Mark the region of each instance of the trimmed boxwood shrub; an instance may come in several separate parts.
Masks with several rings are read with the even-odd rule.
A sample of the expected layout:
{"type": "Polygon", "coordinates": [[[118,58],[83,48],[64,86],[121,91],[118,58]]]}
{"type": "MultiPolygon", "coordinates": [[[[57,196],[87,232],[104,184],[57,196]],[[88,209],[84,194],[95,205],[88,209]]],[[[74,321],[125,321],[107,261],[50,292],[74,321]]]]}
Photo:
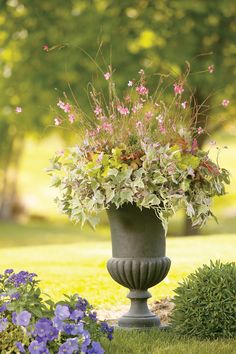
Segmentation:
{"type": "Polygon", "coordinates": [[[186,278],[175,291],[176,295],[174,298],[175,307],[172,313],[171,320],[174,330],[181,335],[197,337],[203,339],[231,338],[235,336],[236,332],[236,266],[233,262],[224,264],[219,261],[213,262],[211,261],[209,266],[204,265],[186,278]]]}

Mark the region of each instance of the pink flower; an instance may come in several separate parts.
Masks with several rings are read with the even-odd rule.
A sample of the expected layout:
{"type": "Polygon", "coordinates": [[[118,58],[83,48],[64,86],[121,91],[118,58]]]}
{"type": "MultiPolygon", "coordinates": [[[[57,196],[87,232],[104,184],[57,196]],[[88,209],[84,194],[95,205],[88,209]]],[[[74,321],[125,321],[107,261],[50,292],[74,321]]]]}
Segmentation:
{"type": "Polygon", "coordinates": [[[130,102],[130,96],[128,95],[124,98],[126,100],[124,101],[130,102]]]}
{"type": "Polygon", "coordinates": [[[184,91],[183,85],[181,84],[176,84],[176,83],[172,86],[174,86],[174,91],[175,95],[182,94],[184,91]]]}
{"type": "Polygon", "coordinates": [[[141,128],[142,127],[142,123],[143,122],[139,121],[137,122],[136,123],[136,128],[141,128]]]}
{"type": "Polygon", "coordinates": [[[94,113],[98,116],[101,112],[102,114],[102,110],[101,107],[97,106],[96,107],[94,111],[94,113]]]}
{"type": "Polygon", "coordinates": [[[74,123],[75,119],[75,115],[73,114],[69,114],[68,118],[71,124],[74,123]]]}
{"type": "Polygon", "coordinates": [[[112,75],[108,72],[104,74],[105,80],[109,80],[111,76],[112,75]]]}
{"type": "Polygon", "coordinates": [[[133,86],[133,81],[129,80],[128,82],[128,86],[131,87],[133,86]]]}
{"type": "Polygon", "coordinates": [[[136,90],[140,95],[147,95],[149,91],[148,88],[147,88],[143,85],[141,85],[137,87],[136,90]]]}
{"type": "Polygon", "coordinates": [[[181,103],[181,106],[184,108],[182,109],[186,109],[188,104],[188,103],[189,102],[185,101],[181,103]]]}
{"type": "Polygon", "coordinates": [[[122,115],[126,115],[125,116],[129,114],[130,113],[128,108],[122,106],[118,106],[117,108],[118,112],[122,115]]]}
{"type": "Polygon", "coordinates": [[[136,127],[139,134],[141,134],[143,130],[143,125],[141,121],[137,121],[139,122],[136,122],[136,127]]]}
{"type": "Polygon", "coordinates": [[[156,108],[160,107],[160,103],[159,105],[156,101],[155,106],[156,107],[158,107],[156,108]]]}
{"type": "Polygon", "coordinates": [[[134,113],[135,113],[139,110],[143,108],[143,104],[139,102],[138,104],[137,102],[137,104],[133,106],[132,111],[134,113]]]}
{"type": "Polygon", "coordinates": [[[209,65],[208,67],[208,71],[209,73],[213,73],[215,69],[214,65],[209,65]]]}
{"type": "Polygon", "coordinates": [[[145,118],[148,120],[152,118],[153,117],[153,113],[150,111],[149,111],[145,113],[145,118]]]}
{"type": "Polygon", "coordinates": [[[55,119],[54,117],[54,124],[57,126],[61,125],[62,121],[60,118],[56,117],[55,119]]]}
{"type": "Polygon", "coordinates": [[[42,49],[47,52],[49,51],[49,49],[48,44],[47,46],[46,44],[42,46],[42,49]]]}
{"type": "Polygon", "coordinates": [[[140,69],[138,73],[141,75],[144,75],[144,70],[142,69],[140,69]]]}
{"type": "Polygon", "coordinates": [[[15,108],[15,112],[18,113],[22,113],[22,107],[18,106],[15,108]]]}
{"type": "Polygon", "coordinates": [[[228,99],[224,99],[222,102],[222,106],[227,107],[229,105],[230,101],[228,99]]]}
{"type": "Polygon", "coordinates": [[[65,113],[69,113],[71,109],[71,107],[69,103],[67,103],[65,104],[63,109],[65,113]]]}
{"type": "Polygon", "coordinates": [[[198,127],[197,132],[199,135],[203,133],[204,131],[205,130],[201,127],[198,127]]]}
{"type": "Polygon", "coordinates": [[[158,121],[158,126],[161,134],[165,134],[166,133],[166,129],[164,125],[164,119],[162,115],[157,116],[156,118],[158,121]]]}
{"type": "Polygon", "coordinates": [[[63,101],[59,100],[57,104],[58,107],[64,110],[65,104],[63,101]]]}
{"type": "Polygon", "coordinates": [[[113,128],[111,123],[104,122],[102,125],[102,129],[110,133],[114,132],[113,131],[113,128]]]}

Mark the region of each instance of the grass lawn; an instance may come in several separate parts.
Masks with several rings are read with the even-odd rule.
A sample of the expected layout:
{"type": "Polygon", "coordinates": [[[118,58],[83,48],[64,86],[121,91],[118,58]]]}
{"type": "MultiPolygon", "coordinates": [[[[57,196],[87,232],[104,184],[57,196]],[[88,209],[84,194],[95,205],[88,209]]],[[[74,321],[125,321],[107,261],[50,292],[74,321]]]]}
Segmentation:
{"type": "MultiPolygon", "coordinates": [[[[7,268],[13,268],[17,270],[23,269],[36,272],[42,280],[41,288],[55,299],[59,299],[64,293],[71,294],[76,292],[85,297],[97,308],[107,309],[129,303],[126,298],[127,290],[115,283],[110,277],[106,269],[106,262],[111,255],[111,246],[109,238],[109,229],[100,227],[96,233],[88,229],[81,230],[77,227],[68,224],[60,223],[54,225],[47,223],[31,223],[27,225],[0,223],[0,272],[7,268]]],[[[179,281],[190,272],[203,263],[208,263],[210,259],[220,259],[224,261],[232,261],[235,257],[236,235],[232,234],[227,235],[216,235],[191,237],[167,238],[167,255],[172,259],[172,267],[168,276],[162,283],[151,290],[154,299],[173,295],[173,291],[179,281]]],[[[235,353],[236,342],[231,340],[209,342],[183,339],[179,339],[169,331],[165,333],[154,330],[150,332],[115,332],[114,340],[110,343],[104,341],[103,345],[107,353],[114,354],[158,354],[162,353],[175,354],[200,354],[219,353],[231,354],[235,353]]]]}
{"type": "MultiPolygon", "coordinates": [[[[55,225],[44,223],[33,223],[25,225],[2,223],[0,227],[0,270],[2,271],[6,268],[23,269],[36,272],[41,280],[43,290],[57,300],[64,293],[78,293],[86,298],[97,307],[109,308],[121,304],[128,304],[129,302],[126,298],[127,290],[114,282],[109,275],[106,269],[106,262],[111,256],[111,248],[108,228],[99,228],[96,233],[87,228],[81,231],[79,227],[63,223],[55,225]]],[[[162,283],[151,290],[154,300],[173,295],[173,291],[179,281],[190,272],[203,263],[209,263],[209,259],[220,259],[224,261],[231,261],[235,259],[236,234],[217,235],[190,237],[167,238],[167,254],[172,261],[172,267],[167,277],[162,283]]]]}
{"type": "Polygon", "coordinates": [[[176,337],[171,331],[163,333],[158,330],[150,330],[152,331],[144,332],[131,331],[125,332],[123,331],[115,332],[114,340],[108,344],[107,340],[102,343],[106,353],[113,354],[235,354],[236,340],[206,341],[201,341],[193,339],[185,339],[176,337]]]}

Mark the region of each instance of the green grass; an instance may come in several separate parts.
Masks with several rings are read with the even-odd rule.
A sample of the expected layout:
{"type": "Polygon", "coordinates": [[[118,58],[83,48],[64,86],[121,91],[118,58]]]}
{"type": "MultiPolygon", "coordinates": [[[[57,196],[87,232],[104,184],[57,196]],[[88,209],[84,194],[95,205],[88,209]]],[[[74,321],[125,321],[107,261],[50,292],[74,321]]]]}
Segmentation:
{"type": "Polygon", "coordinates": [[[146,332],[128,331],[128,332],[121,330],[115,332],[114,340],[109,343],[105,340],[103,343],[106,353],[111,354],[231,354],[235,353],[236,340],[208,341],[200,341],[193,339],[185,339],[176,337],[172,332],[161,332],[158,330],[154,330],[146,332]]]}
{"type": "MultiPolygon", "coordinates": [[[[96,233],[87,228],[81,231],[79,227],[63,223],[54,225],[47,223],[33,223],[25,225],[1,223],[0,228],[0,270],[11,267],[17,270],[23,269],[36,272],[42,280],[42,287],[44,291],[57,299],[64,293],[73,293],[77,292],[88,299],[95,306],[107,308],[120,304],[129,304],[126,298],[127,290],[115,283],[110,277],[106,269],[106,262],[111,256],[111,246],[109,236],[109,229],[100,227],[96,233]]],[[[172,267],[166,279],[160,284],[152,289],[153,298],[157,299],[173,295],[173,291],[179,281],[190,272],[203,263],[209,263],[209,259],[220,259],[224,261],[232,261],[235,257],[235,247],[236,239],[234,234],[227,235],[216,235],[181,238],[167,238],[167,254],[172,261],[172,267]]]]}

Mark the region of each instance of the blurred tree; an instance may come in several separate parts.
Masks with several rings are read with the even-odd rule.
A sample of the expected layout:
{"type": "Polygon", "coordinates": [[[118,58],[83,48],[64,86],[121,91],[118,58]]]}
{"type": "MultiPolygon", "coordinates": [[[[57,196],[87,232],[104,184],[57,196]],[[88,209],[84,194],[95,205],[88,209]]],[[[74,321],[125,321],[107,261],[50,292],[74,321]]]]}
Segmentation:
{"type": "MultiPolygon", "coordinates": [[[[1,91],[0,102],[0,216],[11,217],[17,194],[16,183],[17,169],[25,135],[35,133],[42,137],[53,130],[47,129],[52,121],[48,108],[67,87],[67,81],[85,109],[89,109],[86,90],[87,83],[92,77],[101,87],[105,84],[103,78],[99,79],[96,73],[97,69],[93,62],[84,54],[83,50],[89,53],[105,71],[110,61],[116,70],[116,80],[121,91],[129,79],[134,77],[141,66],[149,72],[172,72],[177,75],[181,73],[186,59],[191,61],[192,71],[206,71],[209,65],[214,64],[215,72],[211,74],[207,72],[190,76],[191,83],[197,88],[195,92],[196,99],[200,104],[211,91],[215,94],[210,98],[213,104],[219,105],[223,98],[222,87],[227,98],[232,99],[236,96],[234,88],[236,73],[235,63],[236,51],[236,26],[235,22],[236,8],[234,0],[212,1],[197,0],[193,2],[185,0],[174,1],[164,0],[129,0],[125,1],[99,0],[50,0],[0,0],[0,68],[1,74],[0,87],[1,91]],[[23,112],[16,115],[15,106],[22,106],[23,112]],[[213,51],[213,56],[196,56],[213,51]],[[42,49],[43,44],[49,46],[49,52],[42,49]],[[102,42],[102,54],[97,52],[102,42]]],[[[202,109],[198,117],[198,126],[204,126],[206,122],[208,132],[213,132],[221,128],[231,117],[231,113],[222,117],[218,115],[217,121],[211,117],[211,112],[204,113],[202,109]]],[[[204,143],[208,135],[204,134],[200,143],[204,143]]],[[[192,232],[186,223],[186,233],[192,232]]]]}

